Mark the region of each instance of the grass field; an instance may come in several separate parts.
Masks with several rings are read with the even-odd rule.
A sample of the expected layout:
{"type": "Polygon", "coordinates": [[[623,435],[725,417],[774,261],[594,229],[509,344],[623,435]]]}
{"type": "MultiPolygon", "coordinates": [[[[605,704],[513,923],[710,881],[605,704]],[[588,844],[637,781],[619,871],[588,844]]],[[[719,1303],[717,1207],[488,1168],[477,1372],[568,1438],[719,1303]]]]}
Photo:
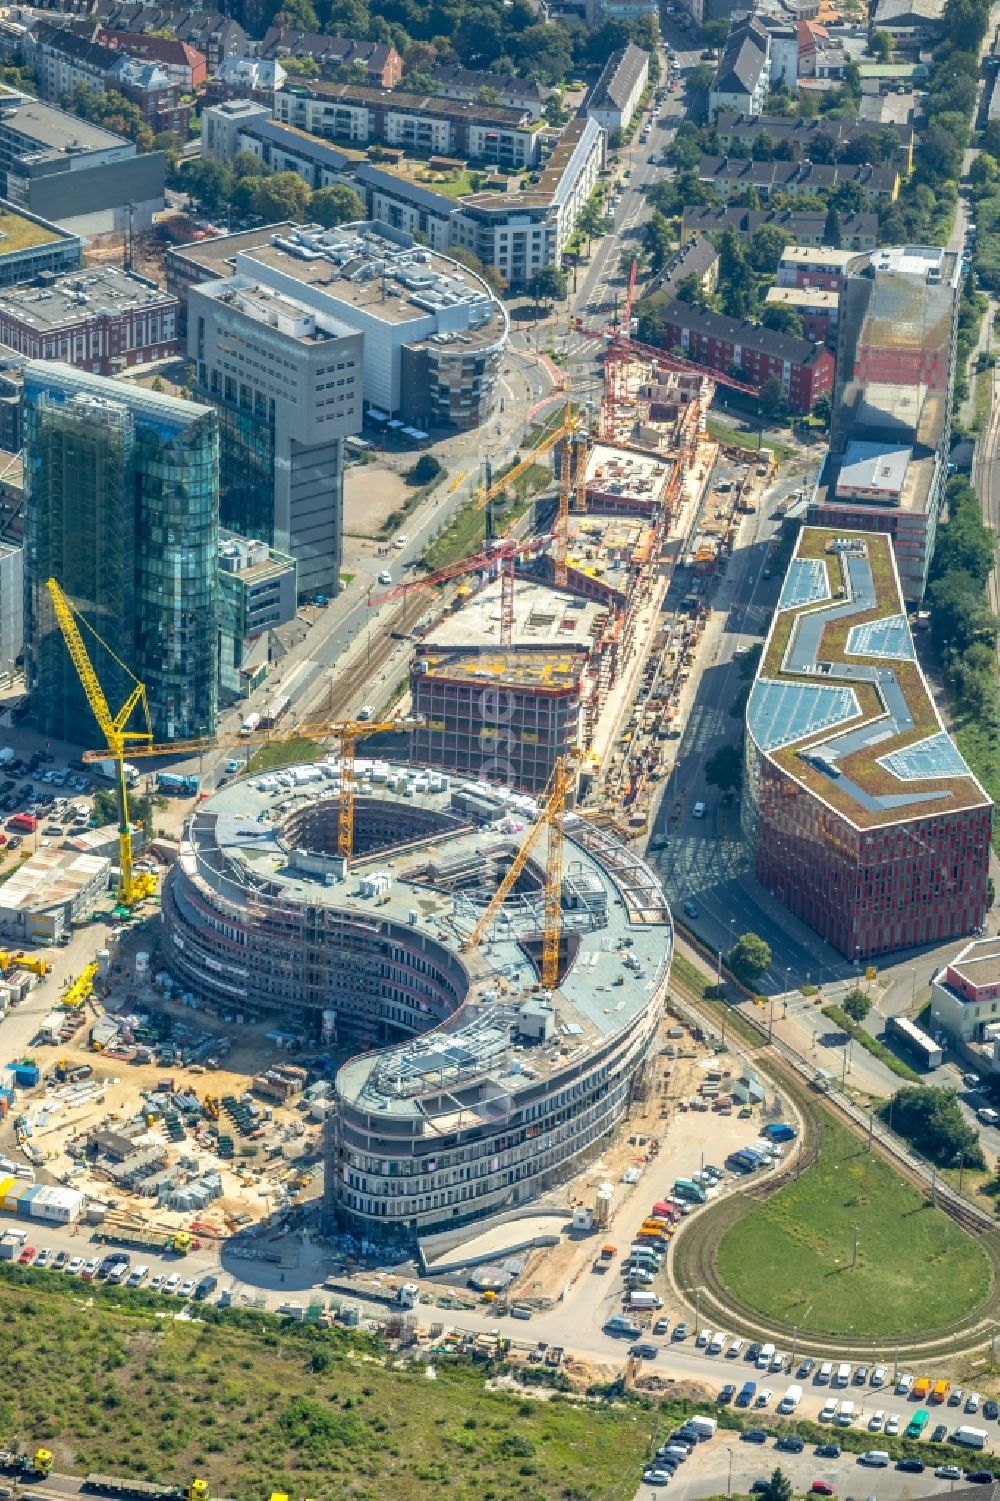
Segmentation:
{"type": "Polygon", "coordinates": [[[725,1234],[717,1251],[717,1270],[734,1293],[761,1312],[799,1326],[800,1337],[807,1331],[885,1340],[941,1329],[963,1316],[986,1296],[991,1284],[990,1260],[979,1245],[899,1177],[880,1156],[867,1153],[865,1143],[823,1113],[824,1134],[819,1159],[801,1177],[752,1210],[725,1234]],[[851,1266],[855,1226],[858,1232],[858,1264],[851,1266]]]}
{"type": "Polygon", "coordinates": [[[252,756],[247,766],[247,774],[256,774],[289,766],[310,763],[318,759],[323,753],[323,747],[316,742],[308,739],[297,739],[292,741],[276,742],[260,746],[252,756]]]}
{"type": "MultiPolygon", "coordinates": [[[[711,438],[721,443],[757,452],[759,447],[757,433],[735,428],[709,415],[706,422],[707,430],[711,438]]],[[[796,452],[792,447],[775,440],[765,439],[762,446],[764,450],[771,450],[780,459],[785,459],[796,452]]]]}
{"type": "Polygon", "coordinates": [[[52,1447],[56,1470],[123,1474],[188,1485],[193,1475],[204,1475],[213,1491],[244,1501],[265,1501],[274,1489],[323,1501],[407,1501],[446,1497],[461,1501],[623,1501],[632,1496],[657,1418],[654,1411],[529,1400],[486,1391],[480,1368],[441,1363],[430,1381],[424,1368],[386,1357],[369,1341],[304,1325],[280,1328],[272,1318],[240,1313],[225,1323],[178,1322],[152,1310],[119,1311],[102,1288],[55,1287],[22,1287],[16,1267],[2,1275],[5,1317],[0,1328],[0,1351],[5,1377],[0,1413],[5,1441],[52,1447]],[[83,1306],[80,1291],[98,1306],[83,1306]]]}

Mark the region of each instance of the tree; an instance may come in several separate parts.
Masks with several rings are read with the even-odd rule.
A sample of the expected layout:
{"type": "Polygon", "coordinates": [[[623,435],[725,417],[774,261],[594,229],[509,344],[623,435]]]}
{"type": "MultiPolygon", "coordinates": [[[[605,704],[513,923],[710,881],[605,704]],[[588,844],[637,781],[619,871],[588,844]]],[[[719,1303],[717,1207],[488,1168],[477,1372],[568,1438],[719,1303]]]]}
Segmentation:
{"type": "Polygon", "coordinates": [[[979,1143],[978,1130],[965,1122],[954,1091],[930,1086],[911,1086],[900,1089],[878,1112],[887,1122],[891,1116],[893,1128],[936,1165],[944,1167],[957,1166],[961,1163],[970,1168],[985,1169],[986,1161],[979,1143]]]}
{"type": "Polygon", "coordinates": [[[284,219],[300,220],[305,217],[310,198],[310,189],[295,172],[280,172],[260,181],[253,195],[253,210],[267,221],[273,222],[284,219]]]}
{"type": "Polygon", "coordinates": [[[870,1012],[872,1004],[868,995],[859,987],[851,989],[843,999],[841,1005],[842,1009],[852,1021],[861,1024],[870,1012]]]}
{"type": "Polygon", "coordinates": [[[823,243],[831,248],[839,249],[841,244],[840,218],[836,207],[832,203],[828,209],[823,232],[823,243]]]}
{"type": "Polygon", "coordinates": [[[770,946],[761,938],[753,932],[747,932],[742,935],[727,956],[726,961],[728,967],[738,980],[749,988],[770,968],[772,957],[770,946]]]}
{"type": "Polygon", "coordinates": [[[975,186],[981,187],[994,183],[1000,175],[1000,164],[993,155],[985,151],[980,151],[970,167],[968,175],[975,186]]]}
{"type": "Polygon", "coordinates": [[[704,777],[707,784],[718,788],[724,792],[735,790],[741,784],[743,769],[743,757],[738,747],[731,745],[722,745],[706,761],[704,767],[704,777]]]}
{"type": "Polygon", "coordinates": [[[708,91],[715,76],[715,68],[706,63],[700,63],[687,76],[687,83],[689,91],[694,94],[699,93],[704,93],[708,91]]]}
{"type": "Polygon", "coordinates": [[[406,483],[411,486],[420,486],[428,484],[435,480],[442,472],[442,465],[435,456],[429,453],[423,453],[406,472],[405,477],[406,483]]]}
{"type": "Polygon", "coordinates": [[[528,76],[551,85],[558,84],[569,72],[572,60],[570,34],[564,26],[557,22],[530,25],[519,36],[506,39],[515,60],[528,76]]]}
{"type": "Polygon", "coordinates": [[[555,128],[561,127],[567,122],[568,112],[564,104],[562,97],[558,91],[552,91],[545,103],[543,112],[546,123],[555,128]]]}
{"type": "Polygon", "coordinates": [[[817,398],[813,406],[812,415],[828,430],[832,421],[832,401],[828,395],[824,394],[817,398]]]}
{"type": "Polygon", "coordinates": [[[235,153],[231,164],[231,168],[234,178],[238,179],[246,177],[262,177],[271,175],[273,169],[265,163],[252,151],[243,150],[235,153]]]}
{"type": "Polygon", "coordinates": [[[232,174],[227,166],[222,162],[210,157],[198,157],[184,162],[179,170],[182,190],[199,203],[211,214],[225,208],[231,196],[233,184],[232,174]]]}
{"type": "Polygon", "coordinates": [[[309,214],[311,219],[325,228],[364,219],[365,215],[364,203],[358,193],[346,185],[338,184],[316,190],[309,201],[309,214]]]}
{"type": "Polygon", "coordinates": [[[836,154],[836,139],[831,132],[819,128],[811,137],[809,144],[809,156],[811,161],[818,164],[830,164],[834,162],[836,154]]]}
{"type": "Polygon", "coordinates": [[[497,297],[502,296],[507,290],[507,282],[503,275],[496,267],[486,265],[475,254],[464,247],[454,246],[448,249],[448,256],[466,266],[484,280],[497,297]]]}
{"type": "Polygon", "coordinates": [[[780,1468],[776,1466],[767,1484],[764,1493],[764,1501],[792,1501],[793,1490],[790,1481],[780,1468]]]}
{"type": "Polygon", "coordinates": [[[567,294],[567,278],[565,273],[559,270],[554,266],[550,265],[541,268],[535,273],[527,284],[527,290],[536,301],[536,310],[541,302],[551,302],[564,299],[567,294]]]}
{"type": "Polygon", "coordinates": [[[772,225],[761,225],[754,232],[750,238],[747,250],[747,257],[755,272],[774,278],[784,249],[793,241],[793,236],[787,231],[772,225]]]}
{"type": "Polygon", "coordinates": [[[786,393],[780,378],[775,375],[770,377],[761,390],[760,397],[763,414],[771,420],[781,421],[788,415],[788,402],[786,393]]]}
{"type": "Polygon", "coordinates": [[[723,233],[719,241],[719,271],[718,284],[725,313],[734,318],[743,319],[752,316],[756,306],[756,280],[747,260],[745,249],[738,235],[731,228],[723,233]]]}
{"type": "Polygon", "coordinates": [[[660,270],[672,254],[674,243],[674,236],[668,221],[663,213],[655,211],[643,228],[642,244],[651,269],[655,272],[660,270]]]}
{"type": "Polygon", "coordinates": [[[788,306],[779,303],[768,304],[764,308],[761,319],[763,325],[775,331],[800,338],[804,336],[803,322],[801,316],[788,306]]]}
{"type": "Polygon", "coordinates": [[[702,279],[697,275],[692,273],[682,278],[674,288],[676,299],[692,306],[704,308],[708,306],[708,299],[702,279]]]}
{"type": "Polygon", "coordinates": [[[879,63],[887,63],[893,47],[892,38],[889,33],[883,30],[876,30],[870,35],[868,47],[871,54],[879,63]]]}

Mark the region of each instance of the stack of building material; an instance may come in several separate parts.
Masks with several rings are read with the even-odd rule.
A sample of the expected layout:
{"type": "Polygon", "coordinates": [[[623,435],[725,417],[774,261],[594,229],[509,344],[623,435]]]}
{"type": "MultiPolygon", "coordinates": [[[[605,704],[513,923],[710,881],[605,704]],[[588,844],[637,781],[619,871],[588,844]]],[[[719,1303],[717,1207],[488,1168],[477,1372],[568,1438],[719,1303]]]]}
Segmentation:
{"type": "Polygon", "coordinates": [[[270,1098],[283,1102],[302,1092],[308,1079],[307,1071],[291,1065],[280,1065],[268,1070],[254,1078],[252,1087],[255,1092],[270,1098]]]}

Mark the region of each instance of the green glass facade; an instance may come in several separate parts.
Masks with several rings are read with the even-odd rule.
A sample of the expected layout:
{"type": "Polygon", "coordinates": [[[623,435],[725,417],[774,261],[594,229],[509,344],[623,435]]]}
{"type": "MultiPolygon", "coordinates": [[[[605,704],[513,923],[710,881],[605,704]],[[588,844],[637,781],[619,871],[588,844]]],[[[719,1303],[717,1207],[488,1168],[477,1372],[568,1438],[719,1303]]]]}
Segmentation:
{"type": "Polygon", "coordinates": [[[251,539],[260,539],[274,546],[274,429],[265,418],[220,403],[217,407],[220,435],[220,520],[223,527],[251,539]]]}
{"type": "MultiPolygon", "coordinates": [[[[35,362],[27,366],[24,393],[25,531],[25,656],[32,707],[45,732],[77,743],[94,740],[96,730],[47,598],[46,579],[54,575],[86,620],[146,686],[155,737],[161,740],[215,732],[218,680],[217,583],[219,438],[214,410],[49,363],[35,362]]],[[[86,642],[112,707],[127,693],[126,676],[88,634],[86,642]]]]}

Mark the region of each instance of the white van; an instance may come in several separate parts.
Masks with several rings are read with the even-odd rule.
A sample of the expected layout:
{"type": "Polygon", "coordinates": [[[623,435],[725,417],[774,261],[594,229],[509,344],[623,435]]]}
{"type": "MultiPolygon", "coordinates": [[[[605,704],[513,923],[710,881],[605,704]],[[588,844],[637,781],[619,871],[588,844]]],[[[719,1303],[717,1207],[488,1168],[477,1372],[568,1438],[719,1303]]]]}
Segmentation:
{"type": "Polygon", "coordinates": [[[357,719],[360,721],[367,721],[372,719],[375,714],[375,705],[365,704],[358,710],[357,719]]]}
{"type": "Polygon", "coordinates": [[[847,1427],[851,1426],[854,1420],[855,1414],[855,1405],[853,1401],[849,1400],[845,1400],[840,1407],[836,1420],[838,1426],[847,1427]]]}
{"type": "Polygon", "coordinates": [[[823,1385],[827,1385],[831,1382],[833,1371],[833,1367],[832,1362],[827,1361],[822,1363],[815,1378],[816,1384],[823,1385]]]}
{"type": "Polygon", "coordinates": [[[850,1384],[851,1366],[847,1363],[841,1363],[838,1367],[834,1385],[841,1387],[846,1387],[850,1384]]]}
{"type": "Polygon", "coordinates": [[[761,1346],[756,1359],[756,1365],[757,1369],[765,1371],[769,1369],[770,1363],[775,1353],[775,1347],[773,1343],[768,1343],[761,1346]]]}
{"type": "Polygon", "coordinates": [[[838,1411],[839,1404],[837,1399],[831,1397],[827,1399],[819,1414],[819,1422],[834,1422],[838,1411]]]}
{"type": "Polygon", "coordinates": [[[703,818],[706,813],[706,805],[704,801],[698,801],[694,803],[693,811],[693,817],[698,818],[703,818]]]}
{"type": "Polygon", "coordinates": [[[728,1336],[723,1332],[716,1332],[713,1336],[709,1345],[709,1353],[715,1355],[720,1354],[725,1346],[728,1336]]]}

